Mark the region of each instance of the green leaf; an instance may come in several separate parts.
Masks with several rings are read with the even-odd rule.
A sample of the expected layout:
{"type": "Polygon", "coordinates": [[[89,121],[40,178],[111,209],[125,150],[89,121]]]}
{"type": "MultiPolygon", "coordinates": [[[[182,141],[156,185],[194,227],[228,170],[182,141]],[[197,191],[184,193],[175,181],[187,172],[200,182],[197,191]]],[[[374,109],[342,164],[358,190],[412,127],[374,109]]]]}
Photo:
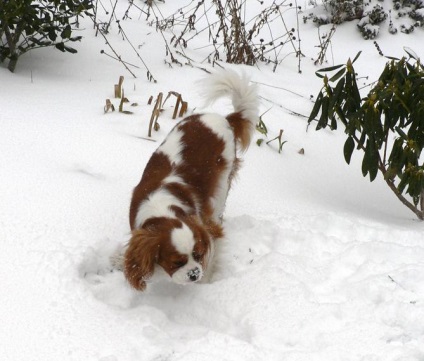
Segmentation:
{"type": "Polygon", "coordinates": [[[331,130],[336,130],[337,128],[337,120],[333,112],[333,115],[331,117],[331,130]]]}
{"type": "Polygon", "coordinates": [[[407,185],[410,179],[410,177],[409,173],[404,172],[402,175],[401,180],[397,187],[400,193],[403,193],[405,188],[407,185]]]}
{"type": "Polygon", "coordinates": [[[61,34],[62,39],[69,39],[71,36],[72,30],[70,25],[68,24],[63,30],[61,34]]]}
{"type": "Polygon", "coordinates": [[[369,151],[368,155],[369,159],[369,169],[370,179],[371,183],[376,177],[378,172],[378,166],[379,154],[376,148],[375,140],[371,137],[370,137],[368,142],[366,143],[369,143],[369,151]]]}
{"type": "Polygon", "coordinates": [[[82,36],[77,36],[69,38],[69,40],[73,42],[80,41],[82,38],[82,36]]]}
{"type": "Polygon", "coordinates": [[[362,162],[361,171],[362,169],[362,174],[365,178],[368,173],[369,169],[369,159],[366,152],[365,153],[362,162]]]}
{"type": "Polygon", "coordinates": [[[357,146],[357,150],[361,149],[361,146],[362,148],[364,144],[366,139],[366,134],[364,131],[361,135],[361,138],[360,136],[359,142],[357,146]]]}
{"type": "Polygon", "coordinates": [[[363,51],[359,51],[355,57],[352,62],[352,64],[358,59],[362,52],[363,51]]]}
{"type": "Polygon", "coordinates": [[[326,127],[328,123],[329,105],[329,98],[326,96],[324,96],[322,102],[322,109],[321,116],[319,120],[317,125],[316,130],[319,130],[326,127]]]}
{"type": "Polygon", "coordinates": [[[56,33],[54,28],[50,27],[48,30],[48,36],[50,40],[55,41],[57,37],[56,33]]]}
{"type": "Polygon", "coordinates": [[[419,58],[415,52],[410,48],[409,47],[405,47],[403,48],[406,53],[412,58],[416,60],[420,59],[419,58]]]}
{"type": "Polygon", "coordinates": [[[65,51],[70,53],[73,54],[77,53],[77,50],[73,48],[66,46],[64,46],[65,51]]]}
{"type": "Polygon", "coordinates": [[[370,137],[367,141],[366,147],[365,148],[365,152],[362,164],[362,172],[364,177],[369,173],[371,182],[375,179],[378,171],[378,157],[379,155],[375,148],[374,140],[370,137]]]}
{"type": "Polygon", "coordinates": [[[346,71],[346,68],[344,68],[340,70],[328,80],[331,82],[333,82],[337,80],[342,76],[343,76],[346,71]]]}
{"type": "Polygon", "coordinates": [[[406,134],[400,127],[396,127],[395,129],[402,139],[406,141],[408,140],[408,138],[406,134]]]}
{"type": "Polygon", "coordinates": [[[394,142],[392,148],[389,158],[389,166],[394,168],[395,169],[399,170],[403,168],[405,166],[405,162],[406,158],[404,155],[403,148],[403,142],[402,138],[397,138],[394,142]]]}
{"type": "Polygon", "coordinates": [[[343,99],[342,97],[341,102],[339,98],[344,88],[345,80],[345,78],[342,78],[337,84],[334,90],[334,92],[331,98],[330,104],[329,105],[332,110],[336,104],[338,104],[342,103],[343,99]]]}
{"type": "Polygon", "coordinates": [[[67,51],[65,50],[65,46],[63,42],[62,42],[60,43],[55,44],[55,47],[59,50],[63,52],[67,51]]]}
{"type": "Polygon", "coordinates": [[[378,163],[371,163],[372,167],[371,166],[369,171],[370,175],[370,180],[372,183],[375,179],[378,173],[378,163]]]}
{"type": "Polygon", "coordinates": [[[308,124],[312,122],[315,118],[317,115],[322,104],[323,95],[322,91],[320,91],[315,102],[315,104],[312,110],[308,119],[308,124]]]}
{"type": "Polygon", "coordinates": [[[338,69],[345,66],[344,64],[340,64],[340,65],[333,66],[325,68],[320,69],[315,72],[316,75],[319,76],[321,76],[316,73],[328,72],[338,69]]]}
{"type": "Polygon", "coordinates": [[[355,104],[355,110],[359,109],[361,103],[361,99],[359,91],[356,80],[356,76],[357,75],[353,74],[352,81],[352,85],[353,97],[355,104]]]}
{"type": "Polygon", "coordinates": [[[344,150],[343,148],[344,156],[345,160],[347,164],[350,164],[352,154],[355,147],[355,143],[353,138],[352,137],[348,137],[344,145],[344,150]]]}

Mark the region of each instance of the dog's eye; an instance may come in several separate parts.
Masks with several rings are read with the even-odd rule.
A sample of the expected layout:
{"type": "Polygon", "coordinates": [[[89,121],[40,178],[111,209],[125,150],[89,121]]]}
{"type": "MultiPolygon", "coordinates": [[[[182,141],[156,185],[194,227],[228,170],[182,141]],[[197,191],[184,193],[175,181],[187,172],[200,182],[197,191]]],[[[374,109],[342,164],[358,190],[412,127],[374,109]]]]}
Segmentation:
{"type": "Polygon", "coordinates": [[[193,255],[194,260],[198,262],[203,256],[204,255],[199,252],[193,252],[192,257],[193,255]]]}
{"type": "Polygon", "coordinates": [[[182,260],[181,261],[177,261],[173,263],[174,268],[180,268],[184,266],[187,262],[182,260]]]}

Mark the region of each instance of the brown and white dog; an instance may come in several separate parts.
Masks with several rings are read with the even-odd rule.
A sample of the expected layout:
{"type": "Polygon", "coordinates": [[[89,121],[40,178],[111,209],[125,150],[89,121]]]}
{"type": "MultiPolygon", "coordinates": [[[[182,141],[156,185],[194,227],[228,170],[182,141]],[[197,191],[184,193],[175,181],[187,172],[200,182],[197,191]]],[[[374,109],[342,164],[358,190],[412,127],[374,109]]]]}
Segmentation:
{"type": "Polygon", "coordinates": [[[128,281],[135,289],[144,290],[148,279],[161,267],[175,283],[184,284],[199,281],[205,276],[214,252],[214,241],[223,237],[222,218],[229,189],[240,164],[236,150],[245,151],[249,145],[258,117],[258,99],[256,87],[244,76],[239,76],[235,71],[222,71],[207,78],[204,83],[206,103],[210,103],[223,96],[231,96],[234,112],[224,117],[217,114],[197,114],[189,116],[177,124],[150,158],[139,183],[134,189],[130,207],[130,224],[132,236],[125,251],[123,263],[124,272],[128,281]]]}

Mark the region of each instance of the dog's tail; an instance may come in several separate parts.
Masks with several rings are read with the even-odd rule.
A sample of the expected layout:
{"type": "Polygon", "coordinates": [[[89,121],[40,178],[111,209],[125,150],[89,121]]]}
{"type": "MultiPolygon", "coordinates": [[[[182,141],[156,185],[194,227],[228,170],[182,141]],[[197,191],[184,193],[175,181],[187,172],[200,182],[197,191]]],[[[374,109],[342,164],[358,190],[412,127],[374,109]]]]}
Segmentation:
{"type": "Polygon", "coordinates": [[[226,117],[228,121],[234,130],[234,133],[242,151],[246,150],[250,143],[252,135],[259,118],[258,114],[259,110],[259,102],[257,90],[257,85],[249,83],[249,79],[244,73],[240,76],[235,71],[229,70],[225,70],[216,73],[206,79],[202,85],[205,87],[205,98],[206,104],[210,104],[219,98],[226,96],[230,97],[235,111],[226,117]]]}

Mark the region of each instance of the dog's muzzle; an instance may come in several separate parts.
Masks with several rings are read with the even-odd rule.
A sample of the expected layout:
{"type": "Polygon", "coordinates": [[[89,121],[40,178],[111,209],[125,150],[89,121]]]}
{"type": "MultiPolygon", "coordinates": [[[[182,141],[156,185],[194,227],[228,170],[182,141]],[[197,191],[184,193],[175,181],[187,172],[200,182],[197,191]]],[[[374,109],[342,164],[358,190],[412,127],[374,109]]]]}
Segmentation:
{"type": "Polygon", "coordinates": [[[191,270],[187,273],[188,279],[193,282],[195,282],[199,280],[201,276],[201,270],[197,267],[191,270]]]}

